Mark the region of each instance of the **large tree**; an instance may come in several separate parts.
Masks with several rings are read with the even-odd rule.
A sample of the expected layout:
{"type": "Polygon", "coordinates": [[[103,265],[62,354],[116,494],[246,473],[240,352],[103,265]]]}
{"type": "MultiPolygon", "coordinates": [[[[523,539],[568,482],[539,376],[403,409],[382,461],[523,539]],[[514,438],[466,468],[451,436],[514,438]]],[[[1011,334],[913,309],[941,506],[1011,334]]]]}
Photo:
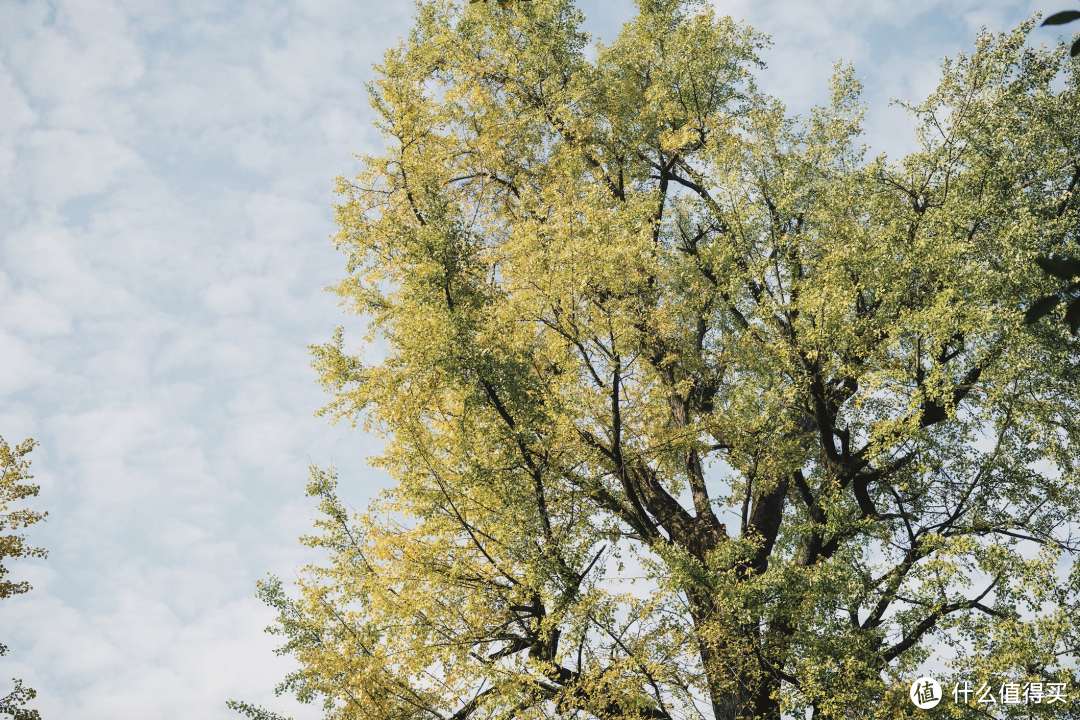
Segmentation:
{"type": "MultiPolygon", "coordinates": [[[[938,91],[912,109],[919,149],[896,162],[863,157],[858,82],[838,66],[829,103],[800,120],[754,87],[762,36],[690,0],[646,0],[610,46],[591,43],[570,0],[537,0],[508,7],[423,0],[409,38],[388,52],[369,91],[389,145],[355,181],[341,180],[337,246],[348,255],[348,275],[336,288],[345,304],[370,320],[371,361],[348,351],[341,336],[317,350],[315,363],[332,398],[326,413],[382,434],[387,449],[375,462],[395,479],[367,512],[351,516],[336,494],[334,474],[315,470],[310,488],[326,515],[308,544],[328,552],[328,562],[306,569],[294,597],[275,579],[259,586],[299,667],[282,685],[305,701],[324,695],[329,718],[478,720],[492,718],[674,718],[897,717],[920,713],[908,701],[909,683],[934,654],[942,685],[1075,681],[1079,579],[1071,523],[1079,516],[1077,346],[1060,323],[1024,326],[1021,309],[1053,287],[1030,259],[1052,253],[1076,255],[1080,200],[1080,66],[1064,48],[1026,49],[1026,30],[979,37],[974,52],[944,63],[938,91]]],[[[992,713],[1076,718],[1076,703],[989,708],[992,713]]],[[[985,717],[985,706],[948,700],[939,709],[952,717],[985,717]]]]}

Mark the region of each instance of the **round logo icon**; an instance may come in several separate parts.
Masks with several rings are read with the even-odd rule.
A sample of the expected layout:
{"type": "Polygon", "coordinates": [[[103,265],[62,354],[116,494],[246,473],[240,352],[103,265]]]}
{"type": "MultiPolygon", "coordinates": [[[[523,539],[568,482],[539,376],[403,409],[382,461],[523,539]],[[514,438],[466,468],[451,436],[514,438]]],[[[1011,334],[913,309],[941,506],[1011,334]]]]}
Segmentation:
{"type": "Polygon", "coordinates": [[[936,707],[940,702],[942,698],[942,692],[939,684],[933,677],[923,677],[914,681],[911,687],[910,694],[910,699],[915,706],[921,709],[930,709],[936,707]]]}

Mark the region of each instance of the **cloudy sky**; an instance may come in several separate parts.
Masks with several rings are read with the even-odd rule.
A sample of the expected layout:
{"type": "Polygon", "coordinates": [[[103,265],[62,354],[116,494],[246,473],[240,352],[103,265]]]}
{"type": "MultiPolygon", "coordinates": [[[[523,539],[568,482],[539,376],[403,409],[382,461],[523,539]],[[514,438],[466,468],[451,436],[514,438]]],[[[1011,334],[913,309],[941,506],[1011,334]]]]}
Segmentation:
{"type": "MultiPolygon", "coordinates": [[[[256,702],[300,720],[321,714],[271,692],[291,663],[273,655],[274,639],[261,632],[272,616],[253,596],[254,582],[268,571],[292,579],[294,567],[313,558],[295,544],[314,516],[303,492],[309,461],[339,467],[344,495],[358,508],[388,480],[364,464],[378,443],[312,417],[321,402],[305,347],[326,340],[339,323],[357,339],[361,322],[343,316],[323,287],[342,274],[343,262],[330,246],[332,178],[358,170],[350,154],[381,148],[363,88],[382,49],[407,32],[413,5],[405,0],[266,0],[244,3],[191,0],[0,0],[0,434],[11,443],[32,436],[42,444],[32,457],[48,522],[32,528],[32,538],[50,551],[49,559],[15,564],[15,579],[29,579],[36,589],[0,606],[0,638],[11,650],[0,662],[0,678],[19,677],[38,690],[43,720],[235,718],[223,703],[229,697],[256,702]]],[[[939,58],[969,48],[979,27],[1010,28],[1033,11],[1066,9],[1067,0],[716,0],[719,8],[773,36],[762,84],[799,113],[825,100],[830,65],[850,59],[867,87],[868,142],[873,150],[898,154],[910,145],[911,125],[889,98],[918,99],[933,87],[939,58]]],[[[588,29],[610,39],[633,9],[631,0],[586,0],[588,29]]],[[[1037,29],[1035,42],[1054,42],[1057,34],[1037,29]]]]}

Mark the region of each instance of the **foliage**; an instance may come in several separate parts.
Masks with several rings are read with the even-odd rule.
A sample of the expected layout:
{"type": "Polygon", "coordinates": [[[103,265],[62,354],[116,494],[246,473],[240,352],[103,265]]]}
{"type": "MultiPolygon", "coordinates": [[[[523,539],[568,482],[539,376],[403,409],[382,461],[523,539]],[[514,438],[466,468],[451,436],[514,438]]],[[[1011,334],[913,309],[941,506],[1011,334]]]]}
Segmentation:
{"type": "MultiPolygon", "coordinates": [[[[1044,296],[1031,305],[1025,315],[1024,324],[1032,324],[1051,313],[1062,301],[1066,302],[1065,318],[1074,336],[1080,333],[1080,297],[1073,297],[1080,288],[1080,283],[1071,283],[1052,294],[1044,296]]],[[[1070,281],[1080,275],[1080,261],[1074,259],[1046,257],[1036,258],[1036,261],[1049,276],[1070,281]]],[[[1080,11],[1062,11],[1049,16],[1041,26],[1068,24],[1080,18],[1080,11]]],[[[1074,41],[1070,49],[1070,57],[1080,56],[1080,39],[1074,41]]]]}
{"type": "MultiPolygon", "coordinates": [[[[30,461],[26,457],[38,443],[29,439],[12,448],[0,437],[0,468],[3,474],[0,480],[0,532],[26,528],[44,519],[48,515],[28,509],[11,510],[12,504],[20,503],[29,497],[37,497],[40,487],[28,483],[33,477],[29,472],[30,461]]],[[[14,560],[25,557],[47,557],[47,552],[28,544],[24,535],[9,534],[0,537],[0,600],[27,592],[32,588],[27,581],[16,583],[3,579],[10,571],[1,563],[7,558],[14,560]]]]}
{"type": "Polygon", "coordinates": [[[260,707],[251,705],[247,703],[233,700],[226,701],[227,707],[238,712],[252,720],[291,720],[260,707]]]}
{"type": "Polygon", "coordinates": [[[0,698],[0,713],[11,716],[15,720],[40,720],[40,713],[36,710],[25,708],[26,703],[36,698],[36,691],[30,688],[24,688],[20,679],[13,679],[14,688],[6,697],[0,698]]]}
{"type": "MultiPolygon", "coordinates": [[[[0,439],[0,532],[24,529],[44,519],[48,515],[28,509],[11,509],[12,505],[21,505],[26,498],[38,496],[39,486],[28,483],[33,477],[29,472],[30,462],[26,457],[38,443],[29,439],[14,447],[0,439]]],[[[18,534],[0,535],[0,600],[27,592],[32,588],[26,580],[17,583],[4,579],[10,570],[2,564],[7,559],[15,560],[26,557],[47,557],[47,551],[28,544],[24,535],[18,534]]],[[[0,699],[0,714],[10,715],[16,720],[38,720],[38,711],[25,709],[25,704],[36,696],[36,692],[29,688],[23,688],[21,680],[14,680],[16,686],[9,695],[0,699]]],[[[8,647],[0,643],[0,655],[6,654],[8,647]]]]}
{"type": "MultiPolygon", "coordinates": [[[[387,450],[373,462],[396,480],[366,511],[349,516],[332,473],[314,469],[308,492],[321,501],[317,535],[304,539],[329,559],[304,571],[295,597],[275,578],[259,584],[259,595],[280,613],[273,628],[300,667],[279,686],[337,719],[640,718],[917,717],[906,690],[932,653],[946,654],[949,688],[956,680],[1075,682],[1079,572],[1071,523],[1080,511],[1076,442],[1080,393],[1076,345],[1056,324],[1023,325],[1013,308],[1032,305],[1051,288],[1033,258],[1076,256],[1080,168],[1080,69],[1064,48],[1025,49],[1030,22],[1010,34],[980,35],[974,52],[945,62],[937,91],[910,110],[918,123],[919,149],[895,163],[863,157],[858,82],[838,66],[828,105],[798,119],[753,84],[763,37],[692,0],[647,0],[610,46],[590,42],[569,0],[533,0],[506,14],[488,5],[422,1],[409,39],[387,53],[370,96],[390,145],[355,182],[340,179],[337,246],[348,256],[348,275],[335,289],[386,350],[377,363],[347,352],[342,334],[313,354],[330,399],[326,414],[383,435],[387,450]]],[[[1067,717],[1059,706],[1002,707],[1006,716],[1067,717]]],[[[944,704],[949,717],[984,717],[982,707],[944,704]]]]}
{"type": "MultiPolygon", "coordinates": [[[[1075,295],[1080,289],[1080,282],[1073,282],[1061,288],[1057,292],[1043,297],[1031,304],[1024,317],[1024,324],[1032,324],[1054,311],[1064,299],[1066,303],[1065,320],[1074,336],[1080,333],[1080,296],[1075,295]]],[[[1067,280],[1072,280],[1080,275],[1080,259],[1047,257],[1035,257],[1035,262],[1051,277],[1067,280]]]]}
{"type": "MultiPolygon", "coordinates": [[[[497,0],[497,1],[501,9],[507,9],[513,0],[497,0]]],[[[486,4],[488,0],[469,0],[470,3],[482,2],[486,4]]],[[[522,2],[528,2],[532,0],[519,0],[522,2]]]]}

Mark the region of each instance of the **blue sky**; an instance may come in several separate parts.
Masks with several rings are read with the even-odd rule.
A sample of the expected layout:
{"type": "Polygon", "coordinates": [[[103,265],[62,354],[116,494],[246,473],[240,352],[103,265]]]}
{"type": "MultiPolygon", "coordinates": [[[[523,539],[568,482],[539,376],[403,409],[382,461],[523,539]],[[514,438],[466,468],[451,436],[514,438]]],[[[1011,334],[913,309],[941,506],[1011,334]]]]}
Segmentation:
{"type": "MultiPolygon", "coordinates": [[[[11,650],[0,662],[0,678],[20,677],[41,693],[35,705],[46,719],[239,718],[223,706],[228,697],[257,702],[301,720],[321,713],[271,693],[291,662],[273,655],[274,639],[261,632],[272,616],[253,596],[254,582],[268,571],[292,579],[293,568],[314,558],[295,541],[309,527],[315,511],[303,492],[308,462],[338,466],[344,494],[357,508],[389,480],[364,464],[379,443],[312,417],[322,402],[305,347],[327,340],[338,323],[358,342],[362,322],[343,316],[324,287],[341,275],[345,264],[330,246],[332,179],[359,169],[349,154],[381,148],[363,86],[383,49],[408,31],[412,4],[395,0],[268,0],[258,3],[150,0],[0,1],[0,432],[10,443],[31,436],[40,442],[33,464],[49,522],[32,528],[32,540],[51,551],[48,560],[17,562],[13,576],[33,582],[33,593],[0,604],[0,638],[11,650]]],[[[866,85],[869,146],[894,156],[911,146],[911,124],[889,98],[920,99],[934,86],[940,58],[970,48],[978,27],[1011,28],[1034,10],[1065,10],[1072,0],[948,0],[717,0],[717,7],[773,36],[761,84],[799,113],[826,99],[832,62],[850,60],[866,85]]],[[[609,40],[632,11],[630,0],[591,0],[582,3],[590,29],[609,40]]],[[[1057,33],[1037,29],[1034,41],[1054,42],[1057,33]]]]}

